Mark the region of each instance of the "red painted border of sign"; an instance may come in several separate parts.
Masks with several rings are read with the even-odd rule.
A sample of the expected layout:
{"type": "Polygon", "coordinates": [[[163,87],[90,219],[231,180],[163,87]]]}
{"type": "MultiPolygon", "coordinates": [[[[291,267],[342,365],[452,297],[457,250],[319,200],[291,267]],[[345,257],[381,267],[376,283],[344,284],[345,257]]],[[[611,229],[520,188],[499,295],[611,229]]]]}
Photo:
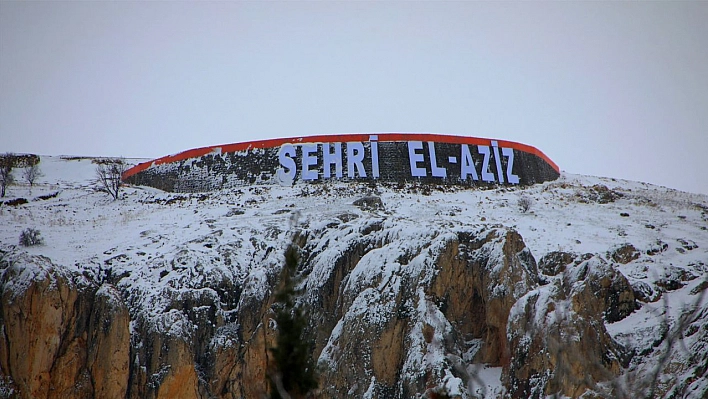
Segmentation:
{"type": "Polygon", "coordinates": [[[286,144],[313,143],[354,142],[369,142],[371,136],[379,136],[375,141],[384,142],[429,141],[434,142],[454,144],[483,145],[491,145],[491,141],[497,141],[499,147],[511,148],[538,156],[546,162],[560,174],[560,168],[548,157],[544,153],[532,146],[515,142],[483,138],[421,133],[361,133],[358,134],[322,135],[262,140],[205,147],[187,150],[177,154],[165,156],[154,160],[138,164],[126,171],[122,176],[123,180],[147,169],[152,166],[180,161],[205,155],[216,152],[227,153],[243,151],[253,149],[273,148],[286,144]]]}

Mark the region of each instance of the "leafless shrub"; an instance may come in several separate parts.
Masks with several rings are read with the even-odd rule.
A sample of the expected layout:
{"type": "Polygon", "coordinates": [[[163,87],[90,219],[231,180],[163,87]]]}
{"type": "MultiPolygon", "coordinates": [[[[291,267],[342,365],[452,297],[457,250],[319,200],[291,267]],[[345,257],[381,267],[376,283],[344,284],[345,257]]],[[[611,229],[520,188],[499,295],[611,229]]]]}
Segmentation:
{"type": "Polygon", "coordinates": [[[528,212],[531,208],[533,204],[533,201],[530,196],[524,195],[520,197],[519,198],[517,204],[522,212],[523,213],[524,213],[528,212]]]}
{"type": "Polygon", "coordinates": [[[106,192],[113,197],[114,200],[118,199],[120,190],[122,183],[121,177],[127,168],[127,166],[123,158],[117,158],[115,159],[105,159],[100,162],[97,162],[96,171],[97,182],[100,190],[106,192]]]}
{"type": "Polygon", "coordinates": [[[32,228],[28,228],[21,232],[19,240],[19,244],[22,246],[29,246],[42,245],[44,241],[40,235],[40,231],[32,228]]]}

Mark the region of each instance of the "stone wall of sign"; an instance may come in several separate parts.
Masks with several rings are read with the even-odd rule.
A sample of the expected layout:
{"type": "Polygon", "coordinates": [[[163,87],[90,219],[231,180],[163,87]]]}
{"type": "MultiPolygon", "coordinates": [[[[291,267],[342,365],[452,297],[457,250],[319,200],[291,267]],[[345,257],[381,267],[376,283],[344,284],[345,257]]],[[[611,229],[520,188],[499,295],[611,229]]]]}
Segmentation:
{"type": "Polygon", "coordinates": [[[382,134],[352,137],[329,136],[327,141],[302,138],[276,142],[268,148],[268,142],[257,142],[253,147],[235,151],[223,151],[223,147],[214,147],[212,151],[196,156],[171,156],[167,162],[158,160],[129,169],[124,176],[125,183],[152,186],[166,191],[181,192],[201,192],[257,184],[276,184],[287,185],[331,181],[387,182],[414,182],[434,184],[471,186],[526,185],[557,179],[559,175],[558,168],[541,152],[532,147],[504,141],[470,138],[467,144],[463,138],[452,136],[424,135],[407,135],[403,141],[398,134],[395,141],[382,134]],[[365,140],[349,141],[353,138],[364,138],[365,140]]]}

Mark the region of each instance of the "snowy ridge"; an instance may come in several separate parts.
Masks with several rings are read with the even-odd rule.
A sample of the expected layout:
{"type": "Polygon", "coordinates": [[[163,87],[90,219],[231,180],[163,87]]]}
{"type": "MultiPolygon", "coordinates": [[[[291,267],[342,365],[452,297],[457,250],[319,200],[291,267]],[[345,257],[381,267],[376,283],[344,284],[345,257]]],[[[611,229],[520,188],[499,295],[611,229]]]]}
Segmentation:
{"type": "MultiPolygon", "coordinates": [[[[65,271],[86,276],[89,281],[114,285],[130,311],[131,335],[139,331],[183,338],[192,343],[208,337],[205,351],[245,345],[236,338],[249,321],[239,319],[239,311],[270,298],[283,262],[283,251],[292,239],[299,237],[304,257],[301,301],[318,309],[313,316],[325,329],[332,314],[336,316],[325,338],[313,327],[320,364],[334,371],[342,370],[352,348],[342,347],[344,333],[359,329],[375,334],[399,320],[401,312],[410,323],[402,330],[406,348],[395,381],[402,386],[419,386],[427,373],[434,373],[447,393],[464,397],[503,395],[503,368],[474,361],[484,344],[473,339],[447,342],[454,327],[426,288],[436,281],[438,260],[460,242],[459,255],[449,262],[485,263],[491,277],[484,282],[490,298],[514,298],[509,324],[521,318],[529,301],[548,309],[564,280],[573,282],[569,292],[581,292],[586,274],[620,272],[640,297],[639,308],[620,320],[603,324],[613,339],[635,355],[617,379],[650,371],[663,352],[662,338],[692,306],[698,306],[698,319],[688,324],[681,345],[673,348],[666,372],[661,373],[659,392],[698,399],[708,392],[708,376],[700,371],[699,359],[708,359],[708,335],[704,321],[708,314],[708,299],[695,303],[708,275],[708,197],[641,183],[563,173],[559,180],[524,188],[481,190],[410,185],[398,187],[345,184],[298,184],[292,187],[254,186],[206,194],[172,194],[145,187],[125,187],[118,202],[93,189],[94,166],[89,159],[42,157],[43,177],[35,187],[11,186],[6,199],[25,197],[30,203],[18,206],[0,205],[0,248],[8,259],[42,255],[65,271]],[[555,277],[536,270],[536,262],[553,251],[591,255],[555,277]],[[19,233],[28,227],[39,229],[46,244],[33,247],[17,247],[19,233]],[[379,195],[385,208],[374,210],[353,206],[352,201],[369,194],[379,195]],[[510,261],[505,254],[512,234],[521,235],[524,244],[510,261]],[[532,198],[531,210],[523,213],[516,204],[521,196],[532,198]],[[337,288],[336,303],[322,303],[328,291],[337,288]],[[477,248],[465,247],[465,236],[483,243],[477,248]],[[46,201],[38,196],[59,193],[46,201]]],[[[375,375],[375,355],[360,364],[366,374],[351,382],[351,393],[366,397],[387,397],[375,375]]],[[[34,256],[18,276],[3,287],[4,292],[22,292],[27,280],[46,269],[33,266],[34,256]]],[[[560,308],[573,308],[570,300],[552,304],[558,310],[536,315],[535,325],[552,325],[560,308]]],[[[115,299],[115,292],[103,284],[100,294],[115,299]]],[[[131,345],[145,345],[136,334],[131,345]]]]}

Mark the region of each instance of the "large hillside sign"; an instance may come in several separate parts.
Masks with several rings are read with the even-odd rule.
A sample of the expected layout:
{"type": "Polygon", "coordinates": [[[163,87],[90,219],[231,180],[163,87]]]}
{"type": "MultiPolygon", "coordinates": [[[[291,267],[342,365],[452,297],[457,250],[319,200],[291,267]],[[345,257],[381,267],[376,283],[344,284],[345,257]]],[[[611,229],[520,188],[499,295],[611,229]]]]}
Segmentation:
{"type": "Polygon", "coordinates": [[[414,182],[471,186],[510,185],[526,185],[557,179],[560,169],[545,154],[533,147],[519,143],[491,139],[430,134],[380,133],[314,136],[257,141],[199,148],[139,164],[125,172],[122,181],[132,184],[152,186],[166,191],[185,192],[207,191],[253,184],[293,184],[297,182],[348,181],[414,182]]]}

